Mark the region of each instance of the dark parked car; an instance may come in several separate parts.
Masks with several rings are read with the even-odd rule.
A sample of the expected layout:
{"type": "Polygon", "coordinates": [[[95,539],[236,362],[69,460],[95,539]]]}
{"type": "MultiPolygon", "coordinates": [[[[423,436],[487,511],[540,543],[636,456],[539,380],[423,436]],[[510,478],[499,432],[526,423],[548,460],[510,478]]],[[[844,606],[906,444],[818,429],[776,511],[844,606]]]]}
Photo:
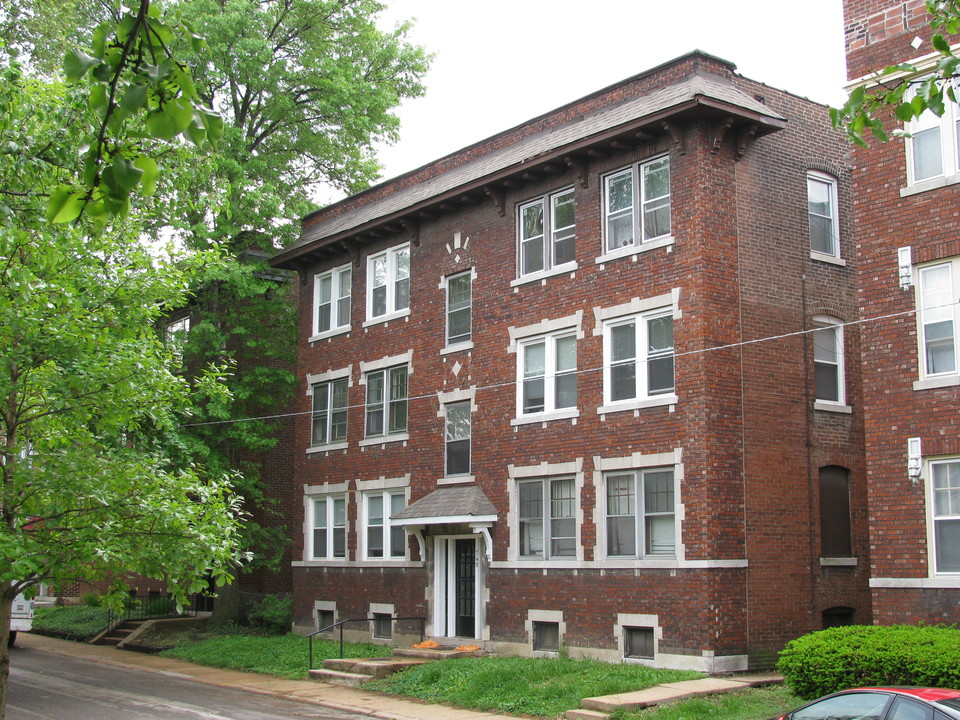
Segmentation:
{"type": "Polygon", "coordinates": [[[777,718],[776,720],[960,720],[960,691],[948,689],[905,687],[867,687],[848,690],[825,696],[777,718]]]}

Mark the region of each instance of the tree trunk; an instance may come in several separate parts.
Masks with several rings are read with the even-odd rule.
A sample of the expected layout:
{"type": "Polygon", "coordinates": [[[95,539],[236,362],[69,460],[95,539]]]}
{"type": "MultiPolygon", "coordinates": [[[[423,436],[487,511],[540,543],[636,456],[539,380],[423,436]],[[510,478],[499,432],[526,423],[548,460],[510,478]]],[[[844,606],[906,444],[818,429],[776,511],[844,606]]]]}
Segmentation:
{"type": "Polygon", "coordinates": [[[9,583],[5,583],[0,594],[0,720],[4,719],[7,699],[7,690],[9,671],[9,653],[8,640],[9,636],[13,601],[15,596],[9,583]]]}
{"type": "Polygon", "coordinates": [[[229,585],[218,584],[216,588],[217,593],[209,623],[211,625],[221,625],[232,622],[236,624],[240,619],[240,594],[238,582],[235,578],[229,585]]]}

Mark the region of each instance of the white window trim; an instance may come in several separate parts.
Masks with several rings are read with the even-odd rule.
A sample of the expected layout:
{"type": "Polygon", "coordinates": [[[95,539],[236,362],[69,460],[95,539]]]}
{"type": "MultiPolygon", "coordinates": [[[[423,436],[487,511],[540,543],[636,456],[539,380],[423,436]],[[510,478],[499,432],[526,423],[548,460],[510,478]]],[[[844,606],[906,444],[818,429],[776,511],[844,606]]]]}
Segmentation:
{"type": "MultiPolygon", "coordinates": [[[[912,136],[904,138],[904,150],[907,175],[906,179],[907,187],[901,190],[901,197],[954,184],[960,182],[960,158],[958,154],[960,142],[957,130],[957,123],[960,118],[960,107],[944,96],[945,113],[939,118],[927,118],[927,129],[939,126],[941,143],[940,152],[942,167],[941,174],[918,180],[914,178],[914,145],[912,136]]],[[[905,132],[913,134],[920,131],[920,120],[914,120],[904,125],[905,132]]],[[[912,78],[918,80],[923,79],[921,76],[912,78]]]]}
{"type": "Polygon", "coordinates": [[[391,531],[394,527],[390,521],[390,498],[394,495],[403,495],[405,508],[409,503],[410,493],[410,474],[397,478],[381,478],[371,481],[358,482],[359,505],[358,522],[358,554],[365,564],[374,563],[382,563],[387,566],[409,561],[409,546],[406,529],[404,529],[404,552],[402,557],[391,556],[391,531]],[[367,525],[368,499],[374,495],[379,495],[384,498],[383,509],[383,535],[384,557],[372,557],[368,556],[367,537],[367,525]]]}
{"type": "Polygon", "coordinates": [[[645,159],[626,167],[619,168],[603,175],[600,182],[601,190],[601,205],[602,243],[600,255],[595,259],[595,263],[599,264],[626,257],[635,256],[639,253],[674,244],[673,226],[673,164],[669,160],[669,154],[665,153],[645,159]],[[670,200],[669,205],[671,216],[671,232],[643,241],[643,228],[642,167],[657,162],[667,157],[670,176],[670,200]],[[635,234],[634,244],[608,249],[607,194],[607,182],[609,178],[623,173],[628,170],[632,171],[633,191],[633,227],[635,234]]]}
{"type": "MultiPolygon", "coordinates": [[[[311,398],[312,405],[313,387],[317,384],[347,378],[348,391],[353,387],[352,364],[345,367],[316,374],[306,374],[306,395],[311,398]]],[[[306,450],[306,454],[331,451],[342,450],[348,448],[348,440],[316,445],[309,445],[306,450]]],[[[312,437],[312,414],[311,416],[311,439],[312,437]]],[[[348,418],[349,416],[349,402],[348,404],[348,418]]]]}
{"type": "Polygon", "coordinates": [[[473,349],[473,325],[474,287],[477,277],[476,267],[472,267],[467,270],[449,275],[442,278],[439,287],[444,293],[444,336],[445,344],[439,353],[443,354],[473,349]],[[471,302],[470,306],[471,322],[471,333],[469,339],[450,343],[449,338],[449,280],[469,274],[471,282],[471,302]]]}
{"type": "MultiPolygon", "coordinates": [[[[400,309],[395,308],[395,297],[393,293],[394,287],[397,280],[396,257],[403,250],[410,252],[410,243],[404,243],[368,256],[366,266],[366,320],[363,324],[364,328],[384,323],[410,315],[410,299],[408,295],[408,307],[400,309]],[[374,261],[382,256],[387,258],[387,279],[386,310],[384,314],[373,316],[373,288],[372,278],[374,261]]],[[[412,294],[412,253],[410,253],[410,291],[412,294]]]]}
{"type": "MultiPolygon", "coordinates": [[[[819,329],[834,328],[838,355],[838,389],[839,401],[833,401],[816,398],[816,370],[815,345],[813,350],[814,354],[814,410],[842,413],[852,413],[852,408],[847,404],[846,379],[846,360],[845,335],[843,321],[835,317],[829,316],[815,316],[813,319],[814,331],[819,329]]],[[[811,331],[811,340],[815,342],[815,332],[811,331]]]]}
{"type": "Polygon", "coordinates": [[[618,613],[616,622],[614,626],[614,635],[617,639],[619,655],[622,663],[637,664],[652,667],[656,667],[657,656],[659,655],[659,643],[662,638],[662,629],[659,622],[659,616],[654,614],[618,613]],[[624,630],[629,627],[633,628],[640,627],[652,628],[654,640],[654,655],[652,659],[629,657],[625,656],[626,648],[624,630]]]}
{"type": "Polygon", "coordinates": [[[527,618],[524,624],[532,657],[545,657],[550,658],[558,656],[560,651],[563,647],[567,626],[563,619],[563,611],[557,610],[528,609],[527,618]],[[559,642],[557,651],[551,651],[533,650],[534,638],[534,623],[556,623],[558,627],[559,642]]]}
{"type": "Polygon", "coordinates": [[[353,311],[352,292],[353,269],[352,264],[348,263],[314,275],[313,302],[312,335],[308,338],[308,342],[313,342],[350,332],[353,311]],[[331,290],[331,328],[324,331],[319,331],[319,311],[320,307],[319,298],[321,281],[326,277],[330,277],[332,281],[331,290]],[[344,270],[351,270],[351,285],[347,296],[351,304],[350,317],[345,325],[334,325],[338,315],[337,303],[340,297],[339,293],[342,289],[340,285],[340,279],[344,270]]]}
{"type": "MultiPolygon", "coordinates": [[[[603,404],[596,409],[599,416],[626,411],[636,411],[646,408],[678,404],[678,397],[676,391],[652,396],[646,396],[615,402],[608,402],[609,385],[608,380],[609,368],[607,367],[608,339],[607,328],[619,321],[625,321],[631,317],[644,317],[671,312],[676,328],[676,321],[683,317],[679,306],[680,288],[673,288],[670,292],[654,297],[642,299],[636,297],[625,303],[607,308],[594,307],[595,326],[593,334],[603,338],[604,375],[603,380],[603,404]]],[[[676,345],[673,356],[676,358],[676,345]]],[[[676,378],[676,359],[674,370],[676,378]]]]}
{"type": "Polygon", "coordinates": [[[584,482],[583,459],[579,458],[571,462],[561,463],[549,463],[543,462],[535,465],[525,466],[508,465],[508,488],[509,504],[507,518],[509,533],[508,562],[510,567],[542,568],[546,565],[553,567],[561,567],[582,564],[584,555],[581,540],[581,530],[584,518],[581,500],[584,482]],[[518,484],[524,480],[543,480],[560,479],[572,476],[574,480],[575,514],[575,555],[553,559],[520,557],[519,552],[519,497],[518,484]]]}
{"type": "Polygon", "coordinates": [[[316,631],[320,630],[319,617],[319,611],[333,612],[334,624],[339,622],[337,612],[336,601],[332,601],[314,600],[314,607],[313,617],[314,621],[314,630],[316,631]]]}
{"type": "Polygon", "coordinates": [[[914,300],[917,313],[917,351],[919,379],[914,384],[914,390],[930,389],[960,385],[960,256],[933,261],[913,266],[914,278],[914,300]],[[922,304],[922,295],[923,287],[921,280],[923,270],[949,264],[951,273],[953,319],[954,327],[954,357],[955,371],[927,375],[926,351],[924,345],[924,322],[922,304]]]}
{"type": "MultiPolygon", "coordinates": [[[[516,370],[515,417],[509,422],[514,426],[574,418],[579,417],[579,404],[570,408],[547,409],[538,413],[522,413],[522,391],[523,371],[521,363],[522,353],[521,346],[542,339],[554,338],[564,335],[574,335],[578,343],[585,337],[582,329],[583,311],[579,310],[572,315],[552,320],[546,320],[526,326],[508,328],[509,344],[506,352],[517,355],[516,370]]],[[[575,374],[579,374],[579,367],[575,374]]]]}
{"type": "MultiPolygon", "coordinates": [[[[360,385],[364,387],[364,401],[363,406],[364,418],[363,422],[364,436],[358,443],[359,448],[396,442],[404,442],[409,440],[409,404],[408,405],[408,429],[404,432],[370,436],[366,435],[366,394],[367,374],[405,364],[407,368],[408,388],[407,402],[409,403],[410,395],[409,381],[413,374],[413,350],[411,349],[404,353],[394,356],[384,357],[377,360],[360,362],[360,385]]],[[[385,398],[390,388],[385,388],[385,398]]],[[[386,415],[384,427],[386,430],[386,415]]]]}
{"type": "Polygon", "coordinates": [[[936,534],[935,529],[936,519],[934,503],[934,487],[933,466],[941,464],[960,463],[960,456],[945,456],[932,458],[923,458],[925,487],[927,534],[928,577],[933,578],[960,579],[960,572],[942,572],[937,570],[936,563],[936,534]]]}
{"type": "MultiPolygon", "coordinates": [[[[845,261],[841,259],[841,244],[840,221],[838,194],[838,181],[836,177],[822,171],[810,170],[806,174],[808,186],[808,203],[809,201],[809,181],[812,180],[827,185],[829,189],[830,201],[833,212],[832,220],[833,240],[835,247],[835,253],[826,253],[810,248],[810,257],[813,259],[845,266],[845,261]]],[[[809,207],[807,216],[809,224],[809,207]]]]}
{"type": "MultiPolygon", "coordinates": [[[[307,565],[343,565],[349,563],[349,538],[351,531],[349,512],[350,494],[347,482],[313,486],[304,485],[303,490],[304,517],[303,526],[304,539],[303,550],[303,562],[307,565]],[[321,499],[344,499],[346,511],[344,530],[345,534],[345,556],[341,558],[330,557],[324,558],[317,558],[313,557],[314,501],[321,499]]],[[[327,531],[332,532],[332,525],[327,531]]],[[[330,546],[332,554],[332,541],[330,546]]]]}
{"type": "MultiPolygon", "coordinates": [[[[579,267],[576,259],[564,263],[554,264],[553,219],[553,209],[552,202],[555,197],[574,192],[574,211],[576,219],[576,207],[575,186],[569,186],[517,204],[516,212],[516,266],[517,270],[515,279],[509,284],[513,287],[576,271],[579,267]],[[543,246],[544,254],[544,268],[527,273],[522,272],[523,259],[522,252],[522,213],[524,208],[539,203],[543,205],[544,227],[543,246]]],[[[575,247],[577,237],[575,218],[574,229],[574,241],[575,247]]]]}
{"type": "Polygon", "coordinates": [[[682,501],[682,495],[684,478],[683,449],[678,447],[671,451],[645,454],[638,452],[625,456],[606,458],[598,455],[593,458],[594,470],[592,480],[597,494],[592,519],[596,530],[593,556],[607,568],[640,568],[679,567],[685,565],[685,546],[682,540],[682,527],[685,514],[685,506],[682,501]],[[675,556],[651,555],[640,557],[608,556],[606,552],[606,504],[605,499],[606,483],[605,476],[611,473],[630,471],[640,471],[657,468],[672,468],[674,476],[674,522],[675,556]]]}

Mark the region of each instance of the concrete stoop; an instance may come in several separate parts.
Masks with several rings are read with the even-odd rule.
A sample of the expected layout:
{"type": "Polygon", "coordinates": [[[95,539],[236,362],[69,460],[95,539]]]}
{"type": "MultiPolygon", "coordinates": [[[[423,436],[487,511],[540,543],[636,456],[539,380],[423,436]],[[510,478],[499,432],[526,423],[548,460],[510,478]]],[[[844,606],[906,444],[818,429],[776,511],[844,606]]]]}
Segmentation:
{"type": "Polygon", "coordinates": [[[324,683],[353,687],[357,687],[372,680],[384,678],[394,673],[412,666],[426,663],[428,660],[413,658],[383,657],[385,658],[367,658],[325,659],[321,669],[313,669],[309,671],[310,678],[324,683]]]}
{"type": "Polygon", "coordinates": [[[91,640],[91,644],[113,646],[119,646],[129,639],[129,637],[138,631],[147,620],[126,620],[102,632],[91,640]]]}
{"type": "Polygon", "coordinates": [[[687,699],[696,696],[724,693],[746,688],[774,684],[782,681],[782,677],[775,674],[755,674],[732,677],[712,677],[695,680],[664,684],[634,692],[584,699],[581,704],[581,709],[566,711],[565,720],[603,720],[619,709],[634,710],[659,704],[687,699]]]}

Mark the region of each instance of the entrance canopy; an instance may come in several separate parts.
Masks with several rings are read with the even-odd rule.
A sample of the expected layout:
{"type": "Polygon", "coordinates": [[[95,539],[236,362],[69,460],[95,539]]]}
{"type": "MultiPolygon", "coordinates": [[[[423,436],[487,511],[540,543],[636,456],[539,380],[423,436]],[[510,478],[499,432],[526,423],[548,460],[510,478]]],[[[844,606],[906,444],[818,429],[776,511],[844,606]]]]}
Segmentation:
{"type": "Polygon", "coordinates": [[[441,487],[391,516],[392,524],[406,526],[419,526],[455,523],[492,523],[497,521],[497,511],[492,503],[476,485],[441,487]]]}

